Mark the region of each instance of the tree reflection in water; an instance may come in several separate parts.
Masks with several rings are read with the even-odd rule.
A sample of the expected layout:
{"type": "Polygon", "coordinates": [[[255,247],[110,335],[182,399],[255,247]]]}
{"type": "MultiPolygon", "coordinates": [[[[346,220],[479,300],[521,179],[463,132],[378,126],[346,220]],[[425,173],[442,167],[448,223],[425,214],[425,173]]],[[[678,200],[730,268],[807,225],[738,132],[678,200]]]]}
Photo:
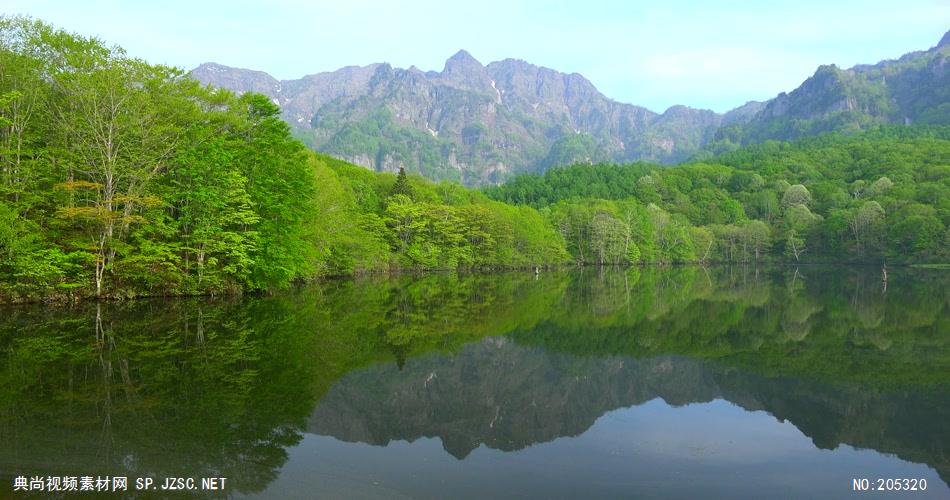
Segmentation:
{"type": "Polygon", "coordinates": [[[0,325],[0,473],[5,480],[20,474],[198,476],[229,476],[236,492],[260,492],[277,477],[292,448],[307,431],[378,445],[436,435],[450,454],[463,459],[479,444],[506,451],[585,432],[604,412],[661,398],[674,406],[723,398],[749,410],[764,410],[795,425],[821,449],[845,444],[889,453],[934,467],[946,482],[950,477],[950,348],[950,273],[892,268],[886,292],[873,269],[824,267],[766,268],[681,268],[585,269],[567,272],[407,276],[329,282],[271,296],[234,299],[147,300],[125,303],[83,304],[72,308],[20,307],[3,309],[0,325]]]}

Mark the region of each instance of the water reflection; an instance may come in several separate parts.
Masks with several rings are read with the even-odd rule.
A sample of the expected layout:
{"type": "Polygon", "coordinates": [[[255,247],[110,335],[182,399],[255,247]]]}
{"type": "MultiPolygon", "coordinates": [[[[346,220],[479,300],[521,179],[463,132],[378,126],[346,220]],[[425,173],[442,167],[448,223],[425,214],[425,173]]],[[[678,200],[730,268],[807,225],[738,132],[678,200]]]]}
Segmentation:
{"type": "Polygon", "coordinates": [[[413,441],[422,437],[439,437],[446,451],[461,460],[481,445],[508,452],[567,436],[579,436],[604,414],[616,409],[639,405],[657,398],[674,407],[723,399],[749,411],[763,410],[780,420],[788,420],[822,449],[833,449],[843,444],[889,452],[910,460],[929,463],[946,473],[945,446],[950,438],[948,405],[941,403],[942,391],[901,392],[877,391],[858,384],[832,385],[786,377],[769,378],[746,371],[688,357],[666,356],[646,359],[578,357],[518,346],[504,338],[490,338],[464,348],[453,356],[436,355],[412,360],[401,371],[387,364],[351,373],[340,380],[318,404],[309,421],[308,431],[352,442],[385,445],[395,440],[413,441]]]}
{"type": "MultiPolygon", "coordinates": [[[[183,300],[86,305],[70,309],[24,307],[4,309],[0,329],[0,473],[7,486],[14,475],[228,476],[232,493],[261,493],[290,481],[307,487],[283,493],[312,491],[315,486],[293,457],[319,444],[322,455],[366,457],[387,450],[438,461],[435,450],[458,464],[442,480],[476,484],[486,471],[477,467],[482,449],[514,457],[530,452],[550,462],[564,482],[575,472],[558,438],[581,436],[577,442],[625,436],[633,430],[621,422],[661,403],[667,421],[705,421],[695,408],[712,407],[721,420],[744,426],[742,414],[763,416],[773,423],[784,422],[811,440],[808,450],[837,449],[835,463],[855,466],[860,460],[841,451],[853,448],[894,455],[882,472],[909,461],[936,470],[934,492],[950,479],[950,286],[950,273],[892,270],[886,292],[871,269],[814,267],[801,269],[699,268],[608,270],[530,274],[407,277],[334,282],[272,296],[229,301],[183,300]]],[[[356,458],[346,473],[350,480],[322,477],[345,490],[371,472],[356,458]]],[[[652,493],[672,492],[676,481],[654,474],[652,493]]],[[[438,490],[402,489],[416,496],[438,496],[438,490]]],[[[764,439],[778,438],[779,427],[762,430],[764,439]]],[[[792,462],[772,460],[770,474],[792,462]]],[[[609,448],[592,447],[591,460],[609,448]]],[[[649,443],[648,432],[630,438],[649,443]]],[[[729,461],[712,460],[725,472],[729,461]]],[[[695,449],[705,446],[694,436],[695,449]]]]}

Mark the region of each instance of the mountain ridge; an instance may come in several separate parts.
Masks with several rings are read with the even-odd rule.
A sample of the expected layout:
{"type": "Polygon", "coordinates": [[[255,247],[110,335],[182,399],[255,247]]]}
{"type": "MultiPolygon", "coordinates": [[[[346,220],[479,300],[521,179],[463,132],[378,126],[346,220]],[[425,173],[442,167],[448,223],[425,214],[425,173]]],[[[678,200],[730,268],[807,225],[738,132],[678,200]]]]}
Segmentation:
{"type": "Polygon", "coordinates": [[[747,122],[727,125],[718,131],[709,149],[716,152],[767,140],[792,140],[806,136],[829,132],[851,133],[881,124],[926,125],[950,125],[950,71],[945,71],[950,59],[950,30],[937,45],[927,50],[910,52],[896,59],[885,59],[873,64],[859,64],[845,70],[834,64],[822,65],[798,87],[788,92],[782,92],[766,102],[747,122]]]}
{"type": "Polygon", "coordinates": [[[282,109],[284,119],[293,126],[296,135],[313,148],[375,170],[391,172],[403,167],[435,179],[452,179],[471,185],[499,182],[514,173],[543,170],[555,164],[578,161],[639,160],[670,162],[683,160],[712,135],[723,117],[716,112],[675,105],[660,114],[641,106],[619,102],[603,96],[589,80],[577,73],[565,73],[517,59],[505,59],[484,65],[462,49],[447,60],[442,72],[395,68],[387,63],[345,67],[335,71],[310,74],[298,79],[278,80],[266,73],[210,63],[202,64],[190,73],[201,82],[240,92],[254,91],[266,95],[282,109]]]}
{"type": "Polygon", "coordinates": [[[645,161],[675,163],[770,139],[787,140],[828,131],[850,132],[881,123],[926,124],[950,124],[950,71],[944,71],[950,56],[950,30],[935,47],[893,59],[842,69],[833,64],[821,66],[797,88],[765,101],[750,101],[724,113],[676,104],[659,113],[638,105],[616,101],[603,94],[580,73],[566,73],[513,58],[483,64],[463,48],[447,59],[441,71],[423,71],[414,66],[404,69],[384,63],[344,67],[334,71],[309,74],[297,79],[279,80],[264,72],[204,62],[190,73],[203,83],[241,92],[254,91],[267,95],[277,105],[296,136],[312,148],[377,171],[395,171],[402,167],[434,180],[454,180],[470,186],[500,183],[519,173],[543,171],[553,166],[580,163],[645,161]]]}

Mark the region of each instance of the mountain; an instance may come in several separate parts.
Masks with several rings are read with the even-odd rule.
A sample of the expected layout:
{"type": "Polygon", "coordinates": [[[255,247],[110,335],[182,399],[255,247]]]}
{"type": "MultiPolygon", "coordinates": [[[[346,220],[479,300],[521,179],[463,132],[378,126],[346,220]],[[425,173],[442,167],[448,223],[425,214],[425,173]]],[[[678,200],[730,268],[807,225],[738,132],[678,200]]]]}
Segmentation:
{"type": "Polygon", "coordinates": [[[300,79],[279,81],[265,73],[206,63],[191,72],[201,82],[241,92],[252,91],[268,95],[282,110],[283,116],[302,140],[315,149],[379,171],[396,171],[400,166],[434,179],[451,179],[470,185],[500,182],[515,173],[544,170],[550,166],[581,162],[652,160],[662,162],[681,161],[711,139],[722,122],[722,114],[675,105],[660,115],[640,106],[615,102],[597,91],[593,84],[579,74],[566,74],[511,58],[484,66],[463,49],[447,60],[442,72],[424,72],[414,67],[402,69],[383,63],[306,76],[300,79]]]}
{"type": "Polygon", "coordinates": [[[781,94],[760,106],[759,110],[752,116],[733,124],[725,120],[722,129],[716,133],[716,141],[737,144],[748,144],[770,139],[789,140],[825,132],[853,132],[879,124],[911,124],[944,125],[950,123],[950,33],[949,31],[934,48],[908,53],[896,60],[885,60],[873,65],[858,65],[846,70],[833,65],[822,65],[794,91],[781,94]]]}
{"type": "Polygon", "coordinates": [[[265,73],[206,62],[191,72],[201,82],[241,92],[252,91],[267,95],[277,104],[298,138],[317,150],[378,171],[396,171],[400,166],[434,180],[454,180],[470,186],[502,182],[517,173],[543,171],[553,166],[577,163],[652,161],[671,163],[770,139],[787,140],[829,131],[853,132],[879,124],[950,124],[950,31],[937,46],[873,65],[861,65],[845,70],[833,65],[822,66],[796,89],[764,102],[751,101],[724,114],[676,105],[659,114],[639,106],[616,102],[602,95],[592,83],[577,73],[567,74],[512,58],[484,65],[463,49],[447,60],[442,72],[395,68],[385,63],[349,67],[292,80],[278,80],[265,73]]]}

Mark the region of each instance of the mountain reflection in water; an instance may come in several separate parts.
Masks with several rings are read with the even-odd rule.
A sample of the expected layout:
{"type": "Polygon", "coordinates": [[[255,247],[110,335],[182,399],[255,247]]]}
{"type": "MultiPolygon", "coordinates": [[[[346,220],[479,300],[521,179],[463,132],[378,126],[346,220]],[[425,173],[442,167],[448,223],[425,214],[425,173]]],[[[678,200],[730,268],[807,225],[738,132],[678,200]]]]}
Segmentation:
{"type": "Polygon", "coordinates": [[[821,267],[763,269],[741,268],[599,269],[531,274],[405,276],[332,282],[275,295],[234,300],[154,300],[63,308],[20,307],[3,309],[0,334],[0,475],[8,486],[16,475],[226,476],[231,493],[268,496],[474,496],[490,492],[510,496],[556,496],[693,495],[711,491],[736,496],[779,485],[790,495],[839,496],[850,494],[852,477],[929,477],[928,495],[947,495],[950,468],[950,272],[892,269],[886,292],[871,268],[821,267]]]}

